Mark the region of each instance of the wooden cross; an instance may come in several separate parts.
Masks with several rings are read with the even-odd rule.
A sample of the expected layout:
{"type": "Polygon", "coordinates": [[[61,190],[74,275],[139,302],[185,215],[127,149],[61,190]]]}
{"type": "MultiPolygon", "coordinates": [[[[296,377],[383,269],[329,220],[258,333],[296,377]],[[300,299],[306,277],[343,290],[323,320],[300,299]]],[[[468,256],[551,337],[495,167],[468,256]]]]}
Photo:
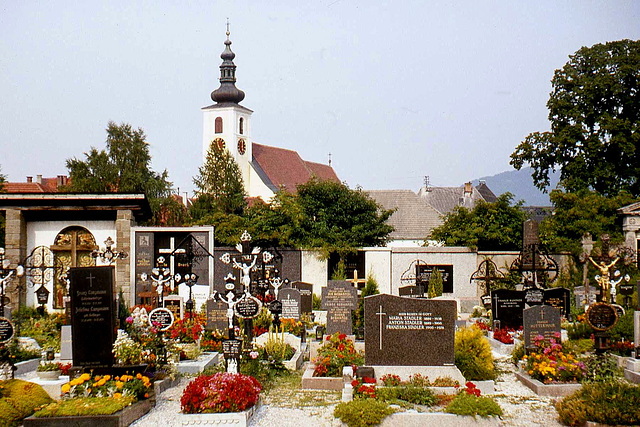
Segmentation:
{"type": "Polygon", "coordinates": [[[379,306],[379,312],[375,314],[379,316],[380,325],[379,349],[382,350],[383,348],[383,316],[387,315],[382,310],[382,305],[379,306]]]}

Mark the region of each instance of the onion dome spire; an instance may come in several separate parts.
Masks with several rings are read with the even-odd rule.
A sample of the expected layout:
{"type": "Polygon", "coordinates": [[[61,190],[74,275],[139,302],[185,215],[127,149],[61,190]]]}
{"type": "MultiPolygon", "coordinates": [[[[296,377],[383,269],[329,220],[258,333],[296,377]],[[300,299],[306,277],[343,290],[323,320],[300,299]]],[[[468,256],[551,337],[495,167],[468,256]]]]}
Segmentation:
{"type": "Polygon", "coordinates": [[[220,67],[220,87],[212,92],[211,95],[212,100],[218,103],[238,103],[244,99],[245,95],[243,91],[238,89],[235,85],[236,80],[235,75],[236,66],[233,62],[235,56],[230,47],[232,43],[229,38],[229,24],[227,21],[227,29],[226,34],[227,38],[225,42],[225,48],[223,52],[220,56],[223,61],[220,67]]]}

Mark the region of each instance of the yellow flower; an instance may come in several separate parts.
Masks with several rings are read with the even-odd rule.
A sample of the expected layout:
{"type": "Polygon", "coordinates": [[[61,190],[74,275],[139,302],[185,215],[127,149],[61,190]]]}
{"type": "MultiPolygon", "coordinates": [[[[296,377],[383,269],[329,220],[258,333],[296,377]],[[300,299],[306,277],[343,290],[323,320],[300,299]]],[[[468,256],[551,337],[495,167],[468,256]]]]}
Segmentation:
{"type": "Polygon", "coordinates": [[[120,393],[116,393],[112,396],[115,398],[121,398],[122,396],[122,394],[120,393]]]}
{"type": "Polygon", "coordinates": [[[69,392],[71,387],[71,384],[69,383],[65,383],[67,384],[62,385],[61,390],[62,394],[65,394],[69,392]]]}
{"type": "Polygon", "coordinates": [[[111,375],[106,375],[102,378],[106,381],[107,381],[111,379],[111,375]]]}
{"type": "Polygon", "coordinates": [[[81,381],[82,382],[86,381],[90,379],[91,379],[91,375],[87,373],[83,373],[79,378],[81,381]]]}
{"type": "Polygon", "coordinates": [[[138,379],[142,379],[142,375],[141,373],[137,373],[136,378],[138,379]]]}
{"type": "Polygon", "coordinates": [[[116,386],[118,389],[122,389],[122,388],[124,384],[122,381],[116,381],[116,386]]]}

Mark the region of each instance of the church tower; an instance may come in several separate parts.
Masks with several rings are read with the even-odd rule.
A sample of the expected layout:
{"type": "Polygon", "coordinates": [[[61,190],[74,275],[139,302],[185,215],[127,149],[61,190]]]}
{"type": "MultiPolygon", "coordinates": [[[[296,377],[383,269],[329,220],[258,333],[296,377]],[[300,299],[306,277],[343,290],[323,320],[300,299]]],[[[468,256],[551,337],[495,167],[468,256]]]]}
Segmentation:
{"type": "Polygon", "coordinates": [[[203,109],[203,162],[205,161],[208,150],[212,141],[228,150],[237,162],[244,181],[245,190],[249,195],[251,171],[252,150],[251,129],[251,116],[253,111],[240,105],[245,96],[244,92],[235,86],[236,80],[235,74],[236,66],[233,61],[235,56],[230,47],[232,43],[229,38],[230,33],[227,22],[225,49],[221,55],[222,63],[220,67],[220,87],[211,93],[211,99],[216,103],[203,109]]]}

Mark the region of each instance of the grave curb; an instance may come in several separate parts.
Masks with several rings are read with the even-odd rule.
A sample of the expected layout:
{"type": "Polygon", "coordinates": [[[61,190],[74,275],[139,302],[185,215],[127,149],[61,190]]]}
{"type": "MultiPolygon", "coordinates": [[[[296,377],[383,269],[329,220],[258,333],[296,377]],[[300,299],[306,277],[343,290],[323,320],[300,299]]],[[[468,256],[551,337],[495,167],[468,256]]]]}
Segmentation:
{"type": "Polygon", "coordinates": [[[617,363],[618,368],[626,369],[627,367],[627,359],[630,357],[616,355],[610,353],[611,356],[613,356],[617,363]]]}
{"type": "Polygon", "coordinates": [[[179,413],[178,420],[182,426],[193,425],[225,425],[229,424],[238,427],[247,427],[251,419],[262,403],[260,398],[257,403],[252,407],[242,412],[195,414],[187,414],[179,413]]]}
{"type": "Polygon", "coordinates": [[[154,382],[154,390],[155,396],[159,396],[163,392],[170,388],[176,386],[180,382],[180,378],[181,377],[177,376],[173,379],[169,378],[165,378],[154,382]]]}
{"type": "Polygon", "coordinates": [[[138,402],[121,410],[111,415],[87,416],[57,417],[50,417],[36,418],[33,415],[23,420],[23,427],[66,427],[70,426],[77,427],[94,427],[98,425],[101,427],[117,427],[129,425],[149,412],[155,404],[155,400],[151,399],[147,399],[138,402]]]}
{"type": "Polygon", "coordinates": [[[343,389],[345,382],[344,377],[313,377],[313,372],[315,367],[313,364],[309,364],[302,377],[301,386],[302,389],[311,390],[322,390],[339,391],[343,389]]]}
{"type": "Polygon", "coordinates": [[[529,375],[516,370],[515,374],[517,379],[539,396],[563,397],[569,395],[582,388],[582,384],[578,383],[556,384],[545,384],[530,377],[529,375]]]}
{"type": "Polygon", "coordinates": [[[289,370],[296,371],[302,367],[303,361],[303,356],[307,349],[307,343],[303,342],[297,350],[290,360],[283,362],[284,366],[289,370]]]}
{"type": "Polygon", "coordinates": [[[217,364],[219,360],[219,352],[213,352],[211,353],[204,353],[196,360],[184,360],[179,362],[177,367],[178,373],[183,374],[198,374],[208,367],[213,366],[217,364]]]}
{"type": "Polygon", "coordinates": [[[514,344],[505,344],[493,338],[492,334],[491,336],[486,336],[493,351],[502,355],[511,355],[516,346],[519,342],[519,340],[514,339],[514,344]]]}
{"type": "Polygon", "coordinates": [[[481,417],[463,416],[445,413],[429,413],[407,412],[395,413],[384,418],[380,425],[382,427],[392,427],[396,426],[411,427],[421,427],[431,425],[436,425],[439,427],[452,427],[467,426],[490,427],[499,425],[499,417],[493,417],[485,418],[481,417]]]}
{"type": "Polygon", "coordinates": [[[41,358],[34,358],[36,359],[31,359],[16,363],[15,366],[17,368],[14,374],[15,376],[22,375],[32,371],[35,371],[41,360],[41,358]]]}

